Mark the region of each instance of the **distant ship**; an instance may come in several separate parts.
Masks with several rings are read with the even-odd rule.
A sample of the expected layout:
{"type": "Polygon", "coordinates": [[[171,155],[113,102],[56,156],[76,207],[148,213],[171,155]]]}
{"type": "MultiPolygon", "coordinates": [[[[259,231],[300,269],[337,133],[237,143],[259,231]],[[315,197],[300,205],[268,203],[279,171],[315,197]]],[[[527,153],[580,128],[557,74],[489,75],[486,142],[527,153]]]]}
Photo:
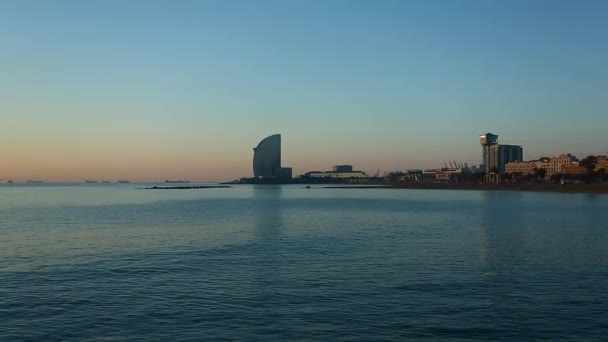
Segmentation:
{"type": "Polygon", "coordinates": [[[126,184],[131,182],[128,180],[118,180],[117,183],[126,184]]]}
{"type": "Polygon", "coordinates": [[[187,180],[165,180],[165,183],[191,183],[191,181],[187,180]]]}
{"type": "Polygon", "coordinates": [[[27,180],[26,183],[35,184],[43,183],[43,181],[39,180],[27,180]]]}
{"type": "Polygon", "coordinates": [[[99,183],[97,181],[93,180],[85,180],[85,183],[99,183]]]}
{"type": "Polygon", "coordinates": [[[12,184],[13,182],[12,180],[8,180],[4,181],[5,180],[0,180],[0,184],[12,184]]]}

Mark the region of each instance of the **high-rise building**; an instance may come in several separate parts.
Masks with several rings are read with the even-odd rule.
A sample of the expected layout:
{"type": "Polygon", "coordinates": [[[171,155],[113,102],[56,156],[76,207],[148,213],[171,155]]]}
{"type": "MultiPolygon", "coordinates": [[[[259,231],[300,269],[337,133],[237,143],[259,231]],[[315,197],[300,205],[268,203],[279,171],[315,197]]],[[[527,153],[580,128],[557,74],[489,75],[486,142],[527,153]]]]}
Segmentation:
{"type": "Polygon", "coordinates": [[[498,144],[498,135],[496,135],[491,133],[487,133],[480,136],[480,142],[482,146],[482,162],[481,166],[482,172],[487,172],[490,167],[485,167],[490,164],[489,158],[491,154],[489,153],[490,147],[498,144]]]}
{"type": "Polygon", "coordinates": [[[505,172],[505,165],[510,162],[518,162],[523,161],[523,148],[518,145],[502,145],[498,144],[498,135],[487,133],[480,136],[480,142],[482,146],[482,167],[484,172],[489,172],[494,166],[500,174],[505,172]]]}
{"type": "Polygon", "coordinates": [[[285,168],[281,167],[281,134],[275,134],[263,139],[254,149],[253,166],[254,178],[292,178],[292,168],[285,168]]]}
{"type": "Polygon", "coordinates": [[[489,166],[488,170],[495,166],[499,173],[505,173],[505,165],[510,162],[519,162],[523,161],[523,147],[516,145],[494,145],[489,147],[489,162],[487,165],[489,166]]]}

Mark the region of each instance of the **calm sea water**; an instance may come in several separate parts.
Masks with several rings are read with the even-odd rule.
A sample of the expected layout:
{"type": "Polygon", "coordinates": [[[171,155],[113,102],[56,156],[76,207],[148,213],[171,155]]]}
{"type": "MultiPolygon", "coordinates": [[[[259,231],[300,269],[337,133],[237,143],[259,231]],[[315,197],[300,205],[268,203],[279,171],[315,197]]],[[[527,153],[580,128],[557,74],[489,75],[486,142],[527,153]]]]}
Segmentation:
{"type": "Polygon", "coordinates": [[[608,340],[608,195],[372,189],[304,189],[300,186],[238,186],[228,189],[174,190],[142,190],[138,184],[46,185],[0,185],[0,341],[107,340],[312,341],[493,340],[514,341],[537,340],[608,340]]]}

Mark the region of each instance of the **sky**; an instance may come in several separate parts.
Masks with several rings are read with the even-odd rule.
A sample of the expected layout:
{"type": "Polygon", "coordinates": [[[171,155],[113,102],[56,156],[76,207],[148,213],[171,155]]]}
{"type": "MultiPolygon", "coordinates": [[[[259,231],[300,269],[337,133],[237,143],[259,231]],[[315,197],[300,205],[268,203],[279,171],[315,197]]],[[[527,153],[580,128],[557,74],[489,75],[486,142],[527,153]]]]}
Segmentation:
{"type": "Polygon", "coordinates": [[[608,152],[608,1],[496,1],[492,0],[414,1],[230,1],[135,1],[56,1],[0,0],[0,179],[64,181],[91,179],[154,181],[168,179],[203,181],[230,180],[252,175],[253,149],[262,138],[275,133],[282,133],[283,165],[294,167],[294,175],[347,163],[369,173],[441,166],[448,160],[478,164],[482,161],[478,135],[488,132],[499,134],[499,142],[523,145],[525,160],[571,152],[580,157],[608,152]]]}

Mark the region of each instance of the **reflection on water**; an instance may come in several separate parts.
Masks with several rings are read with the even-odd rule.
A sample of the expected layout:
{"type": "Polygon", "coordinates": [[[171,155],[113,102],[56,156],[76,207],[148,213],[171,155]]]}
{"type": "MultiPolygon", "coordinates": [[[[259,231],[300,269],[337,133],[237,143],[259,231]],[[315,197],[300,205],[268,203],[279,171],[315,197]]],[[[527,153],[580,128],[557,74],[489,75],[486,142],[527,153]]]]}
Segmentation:
{"type": "Polygon", "coordinates": [[[281,226],[283,225],[282,214],[282,209],[283,203],[281,199],[282,190],[281,186],[258,186],[253,188],[252,197],[254,204],[255,217],[256,227],[255,225],[256,238],[271,248],[276,248],[277,241],[280,237],[281,233],[281,226]]]}
{"type": "MultiPolygon", "coordinates": [[[[576,194],[550,194],[515,192],[485,192],[481,205],[480,236],[480,253],[485,270],[483,278],[486,282],[485,292],[493,304],[489,308],[497,319],[515,323],[521,316],[539,320],[545,324],[554,324],[555,332],[560,331],[559,337],[569,334],[585,334],[588,329],[595,329],[606,322],[605,318],[593,314],[598,301],[606,303],[606,296],[596,297],[598,283],[593,283],[592,279],[599,280],[600,274],[607,275],[606,271],[599,271],[608,260],[605,244],[608,240],[606,233],[608,226],[606,211],[606,198],[598,195],[576,194]],[[588,313],[585,319],[568,317],[572,309],[588,313]]],[[[522,321],[519,329],[529,329],[527,337],[547,338],[552,335],[535,327],[531,329],[529,323],[522,321]]]]}
{"type": "MultiPolygon", "coordinates": [[[[525,239],[525,229],[509,229],[512,227],[521,227],[525,220],[523,216],[524,212],[518,207],[522,201],[524,195],[522,192],[500,191],[486,191],[482,193],[480,211],[481,215],[480,228],[480,246],[481,258],[488,266],[492,267],[496,266],[497,250],[505,246],[496,246],[497,243],[509,245],[505,248],[511,250],[519,248],[525,239]]],[[[487,272],[493,272],[492,268],[487,272]]]]}
{"type": "Polygon", "coordinates": [[[255,229],[255,240],[253,248],[257,250],[255,254],[256,261],[251,264],[255,274],[253,282],[255,289],[252,294],[253,298],[257,298],[260,309],[260,320],[266,326],[272,323],[277,314],[275,308],[278,304],[278,294],[277,285],[284,283],[282,272],[282,233],[281,228],[283,224],[281,195],[283,189],[279,186],[255,186],[251,197],[254,203],[255,229]]]}

